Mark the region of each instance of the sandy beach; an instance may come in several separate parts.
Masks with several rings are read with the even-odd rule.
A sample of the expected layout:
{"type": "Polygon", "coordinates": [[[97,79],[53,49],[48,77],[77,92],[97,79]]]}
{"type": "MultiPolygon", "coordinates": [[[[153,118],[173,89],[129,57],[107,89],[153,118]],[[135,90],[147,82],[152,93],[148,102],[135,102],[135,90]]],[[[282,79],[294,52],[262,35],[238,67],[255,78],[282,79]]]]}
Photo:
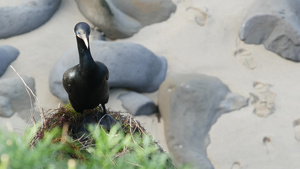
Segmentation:
{"type": "MultiPolygon", "coordinates": [[[[209,132],[211,142],[207,149],[207,155],[216,169],[239,169],[256,169],[260,168],[269,169],[279,169],[286,168],[295,169],[300,167],[300,142],[296,138],[300,133],[298,124],[294,122],[300,118],[299,112],[300,108],[300,86],[296,86],[300,80],[298,73],[300,69],[299,63],[287,60],[270,51],[266,50],[263,45],[248,45],[239,39],[239,31],[248,8],[255,0],[242,1],[234,0],[229,1],[179,0],[173,0],[177,7],[176,12],[166,21],[147,26],[130,38],[117,40],[141,44],[159,56],[164,56],[168,62],[168,74],[179,73],[199,73],[217,77],[230,88],[232,92],[248,97],[253,93],[257,92],[257,85],[265,89],[275,97],[273,112],[264,118],[254,113],[254,108],[251,104],[247,107],[240,110],[228,113],[221,116],[209,132]],[[242,50],[246,52],[242,55],[236,51],[242,50]],[[198,20],[194,20],[197,14],[198,20]]],[[[16,47],[20,52],[19,58],[11,64],[21,74],[28,75],[35,78],[37,96],[39,100],[38,106],[44,109],[56,108],[61,101],[50,93],[48,83],[50,71],[56,60],[67,50],[76,45],[73,28],[76,23],[82,21],[89,23],[78,10],[76,3],[72,0],[62,0],[60,7],[50,20],[40,27],[28,33],[6,39],[0,39],[0,45],[10,45],[16,47]]],[[[137,117],[164,149],[167,149],[163,131],[163,122],[158,123],[155,115],[148,117],[137,117]]],[[[109,102],[107,106],[110,110],[124,111],[117,97],[124,89],[113,89],[111,93],[109,102]]],[[[22,133],[24,126],[18,122],[23,121],[16,113],[11,119],[0,119],[3,127],[9,120],[16,132],[22,133]]],[[[8,69],[1,78],[16,77],[14,70],[8,69]]],[[[157,93],[144,93],[149,97],[157,103],[157,93]]]]}

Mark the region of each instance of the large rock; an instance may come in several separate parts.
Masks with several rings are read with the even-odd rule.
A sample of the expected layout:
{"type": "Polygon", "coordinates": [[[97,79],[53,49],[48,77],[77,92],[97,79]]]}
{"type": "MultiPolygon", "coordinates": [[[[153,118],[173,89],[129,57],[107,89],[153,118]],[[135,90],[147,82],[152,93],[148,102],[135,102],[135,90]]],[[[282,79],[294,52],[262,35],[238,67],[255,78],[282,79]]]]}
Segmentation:
{"type": "Polygon", "coordinates": [[[17,58],[19,54],[19,50],[11,46],[5,45],[1,46],[0,47],[0,77],[4,74],[9,65],[17,58]]]}
{"type": "Polygon", "coordinates": [[[87,19],[104,32],[107,37],[111,39],[125,38],[130,36],[139,31],[144,26],[163,21],[168,19],[171,13],[173,13],[176,9],[176,5],[170,0],[111,0],[76,0],[78,7],[81,12],[87,19]]]}
{"type": "MultiPolygon", "coordinates": [[[[19,77],[15,77],[17,78],[11,78],[1,79],[0,82],[0,117],[10,117],[15,113],[17,112],[21,117],[25,118],[29,119],[31,115],[30,111],[31,107],[32,104],[34,105],[34,99],[32,99],[32,103],[30,101],[29,96],[27,92],[23,83],[19,77]]],[[[35,82],[33,78],[27,76],[23,76],[22,78],[29,88],[35,93],[35,82]]]]}
{"type": "Polygon", "coordinates": [[[128,92],[120,95],[118,98],[119,99],[122,101],[122,105],[124,109],[125,109],[130,113],[135,116],[144,115],[151,115],[157,112],[157,107],[153,101],[147,97],[141,94],[134,92],[128,92]]]}
{"type": "Polygon", "coordinates": [[[231,111],[241,108],[248,105],[248,100],[241,96],[230,92],[229,88],[218,79],[217,78],[203,75],[189,74],[187,75],[173,75],[165,80],[159,89],[158,98],[158,103],[160,112],[164,121],[165,128],[165,132],[168,148],[174,159],[174,161],[177,165],[188,164],[192,164],[195,168],[204,169],[212,169],[213,167],[206,155],[206,148],[209,143],[209,138],[208,133],[211,127],[222,114],[231,111]]]}
{"type": "Polygon", "coordinates": [[[257,0],[249,10],[242,25],[240,32],[240,38],[247,43],[252,44],[264,44],[265,48],[287,59],[292,60],[298,62],[300,61],[300,19],[299,21],[300,13],[300,0],[257,0]]]}
{"type": "Polygon", "coordinates": [[[25,33],[37,28],[43,24],[51,18],[51,17],[58,8],[61,1],[62,0],[28,0],[17,6],[13,6],[1,7],[0,10],[0,38],[7,38],[13,36],[14,36],[25,33]]]}
{"type": "MultiPolygon", "coordinates": [[[[110,76],[108,81],[111,88],[126,88],[131,89],[135,91],[142,92],[153,92],[157,90],[162,82],[165,78],[167,67],[167,63],[165,58],[156,55],[144,47],[140,45],[132,43],[124,42],[113,42],[93,41],[91,44],[91,52],[94,60],[103,62],[108,68],[110,76]]],[[[63,102],[67,102],[68,98],[67,94],[64,89],[62,83],[62,77],[64,72],[71,67],[79,63],[79,56],[78,52],[77,47],[74,47],[61,56],[56,62],[54,66],[51,71],[49,81],[50,90],[52,94],[60,98],[63,102]]]]}

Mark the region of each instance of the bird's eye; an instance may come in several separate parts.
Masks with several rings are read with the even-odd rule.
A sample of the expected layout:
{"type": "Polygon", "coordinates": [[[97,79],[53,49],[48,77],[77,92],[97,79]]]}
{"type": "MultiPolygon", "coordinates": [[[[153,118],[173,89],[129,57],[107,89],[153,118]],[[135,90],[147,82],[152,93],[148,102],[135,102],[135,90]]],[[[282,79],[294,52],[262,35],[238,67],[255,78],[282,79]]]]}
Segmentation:
{"type": "Polygon", "coordinates": [[[77,33],[78,34],[80,34],[79,30],[77,33]]]}

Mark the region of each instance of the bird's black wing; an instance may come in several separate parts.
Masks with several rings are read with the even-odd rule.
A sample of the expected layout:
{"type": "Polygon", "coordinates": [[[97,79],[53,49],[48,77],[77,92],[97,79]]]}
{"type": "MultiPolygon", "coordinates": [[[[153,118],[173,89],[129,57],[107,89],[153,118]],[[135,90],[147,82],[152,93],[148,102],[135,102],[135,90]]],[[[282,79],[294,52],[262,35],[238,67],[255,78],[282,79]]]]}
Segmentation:
{"type": "Polygon", "coordinates": [[[65,72],[63,75],[63,85],[67,93],[69,94],[71,93],[73,88],[74,88],[74,76],[76,75],[75,70],[75,68],[73,67],[71,68],[66,71],[65,72]]]}
{"type": "Polygon", "coordinates": [[[101,72],[102,70],[105,74],[105,77],[107,81],[109,78],[109,73],[108,69],[105,64],[104,64],[101,62],[95,61],[97,62],[95,62],[100,70],[101,72]]]}

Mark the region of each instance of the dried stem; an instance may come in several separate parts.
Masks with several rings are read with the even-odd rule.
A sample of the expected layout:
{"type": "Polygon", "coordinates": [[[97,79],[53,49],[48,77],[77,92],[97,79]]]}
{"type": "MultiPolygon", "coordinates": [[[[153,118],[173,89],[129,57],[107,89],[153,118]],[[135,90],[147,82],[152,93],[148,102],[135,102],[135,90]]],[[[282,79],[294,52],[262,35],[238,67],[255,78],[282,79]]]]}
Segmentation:
{"type": "Polygon", "coordinates": [[[26,83],[24,80],[12,65],[10,65],[10,67],[17,75],[21,80],[23,83],[25,87],[27,93],[28,93],[30,101],[31,107],[31,120],[33,121],[34,125],[36,125],[36,121],[34,117],[34,108],[32,99],[32,95],[34,98],[38,103],[39,106],[39,100],[32,90],[31,89],[26,83]]]}

